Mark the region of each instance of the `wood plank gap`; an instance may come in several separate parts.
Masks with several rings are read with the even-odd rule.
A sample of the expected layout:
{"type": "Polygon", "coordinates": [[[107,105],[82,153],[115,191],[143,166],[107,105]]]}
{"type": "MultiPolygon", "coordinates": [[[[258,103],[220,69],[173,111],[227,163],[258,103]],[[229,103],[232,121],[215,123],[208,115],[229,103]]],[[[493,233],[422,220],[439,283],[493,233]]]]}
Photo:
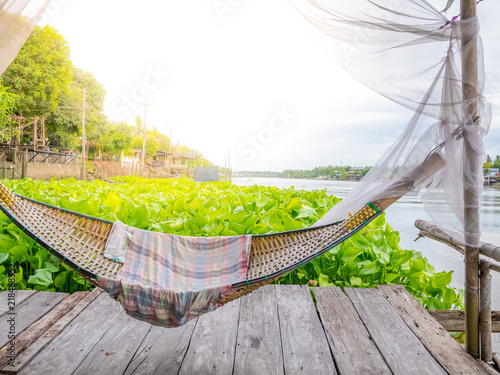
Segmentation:
{"type": "Polygon", "coordinates": [[[136,350],[130,358],[128,362],[126,368],[125,366],[124,374],[127,372],[134,359],[135,358],[136,358],[139,351],[140,349],[142,353],[143,349],[144,350],[143,346],[144,342],[151,331],[151,329],[154,327],[151,325],[148,331],[144,337],[142,341],[136,349],[136,350]],[[142,347],[142,351],[141,349],[142,347]]]}
{"type": "Polygon", "coordinates": [[[381,285],[376,287],[391,305],[392,305],[409,328],[423,344],[429,352],[441,365],[449,374],[486,374],[483,368],[468,354],[461,347],[448,333],[410,294],[402,285],[381,285]]]}
{"type": "Polygon", "coordinates": [[[181,369],[183,365],[186,357],[185,355],[189,349],[191,345],[192,339],[192,334],[196,328],[196,326],[198,323],[198,319],[196,319],[193,325],[194,325],[193,329],[189,338],[188,344],[180,365],[178,370],[180,370],[180,367],[181,369]]]}
{"type": "MultiPolygon", "coordinates": [[[[234,374],[235,372],[236,361],[237,349],[239,333],[240,321],[241,318],[242,304],[240,299],[240,307],[238,312],[237,327],[238,327],[236,331],[236,339],[234,342],[234,347],[233,366],[231,374],[234,374]]],[[[247,296],[243,296],[242,298],[246,297],[247,296]]]]}

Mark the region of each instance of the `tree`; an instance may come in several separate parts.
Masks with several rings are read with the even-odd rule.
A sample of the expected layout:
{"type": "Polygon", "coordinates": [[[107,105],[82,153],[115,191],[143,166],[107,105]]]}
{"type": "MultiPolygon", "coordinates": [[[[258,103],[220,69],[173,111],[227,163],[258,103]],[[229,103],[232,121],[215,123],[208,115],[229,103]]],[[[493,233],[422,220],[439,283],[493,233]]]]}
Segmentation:
{"type": "Polygon", "coordinates": [[[11,92],[16,95],[16,101],[15,114],[27,117],[46,117],[56,108],[58,95],[71,83],[72,64],[69,58],[70,52],[66,40],[53,28],[49,26],[35,28],[15,59],[2,75],[1,82],[4,86],[10,87],[11,92]]]}
{"type": "Polygon", "coordinates": [[[486,161],[483,165],[483,170],[484,174],[488,174],[490,173],[490,169],[492,166],[492,160],[490,155],[487,155],[486,161]]]}
{"type": "MultiPolygon", "coordinates": [[[[76,92],[79,99],[80,105],[79,114],[81,114],[81,107],[83,99],[83,89],[86,88],[86,122],[87,155],[94,152],[98,149],[103,149],[106,144],[106,136],[108,129],[109,122],[103,111],[106,92],[103,87],[95,78],[91,73],[75,67],[73,74],[73,79],[72,86],[76,92]]],[[[81,126],[78,130],[81,131],[81,126]]]]}
{"type": "Polygon", "coordinates": [[[495,159],[493,163],[493,167],[496,168],[500,168],[500,155],[496,155],[495,159]]]}
{"type": "Polygon", "coordinates": [[[67,148],[76,146],[80,148],[80,141],[75,145],[75,137],[81,134],[83,95],[83,89],[86,88],[86,130],[87,148],[104,147],[105,137],[108,131],[107,126],[108,121],[103,113],[103,108],[106,92],[100,83],[96,80],[92,74],[81,69],[73,67],[72,72],[72,81],[67,87],[62,90],[58,98],[59,103],[55,109],[48,117],[46,122],[47,134],[49,140],[49,144],[53,146],[67,148]]]}
{"type": "Polygon", "coordinates": [[[5,86],[0,85],[0,130],[2,133],[1,140],[3,141],[4,136],[2,131],[9,126],[11,122],[11,115],[13,114],[15,106],[15,102],[16,96],[9,92],[8,88],[4,87],[5,86]]]}
{"type": "Polygon", "coordinates": [[[117,124],[110,124],[108,127],[109,131],[106,135],[106,140],[105,144],[104,151],[109,151],[117,153],[131,149],[133,127],[129,126],[126,122],[121,122],[117,124]]]}

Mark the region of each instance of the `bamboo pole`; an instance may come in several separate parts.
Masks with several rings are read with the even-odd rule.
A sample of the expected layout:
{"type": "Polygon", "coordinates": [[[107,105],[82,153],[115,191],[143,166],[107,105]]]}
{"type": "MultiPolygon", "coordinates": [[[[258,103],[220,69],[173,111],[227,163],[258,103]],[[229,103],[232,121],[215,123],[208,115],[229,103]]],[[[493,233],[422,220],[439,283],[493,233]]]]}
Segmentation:
{"type": "MultiPolygon", "coordinates": [[[[466,350],[477,359],[480,355],[479,328],[479,249],[474,245],[478,245],[479,223],[479,200],[474,191],[470,191],[465,186],[469,184],[475,185],[474,176],[479,172],[477,168],[478,160],[475,152],[466,136],[464,140],[464,218],[465,242],[471,246],[465,246],[465,297],[466,331],[466,350]]],[[[478,72],[477,49],[477,36],[465,28],[462,22],[462,86],[463,100],[467,105],[465,114],[473,119],[477,118],[477,102],[478,72]]],[[[462,21],[476,16],[476,0],[461,0],[461,11],[462,21]]],[[[465,133],[473,134],[473,130],[465,133]]],[[[475,124],[465,126],[476,126],[475,124]]]]}
{"type": "Polygon", "coordinates": [[[484,260],[480,260],[480,267],[481,272],[480,281],[480,329],[481,351],[481,359],[486,362],[492,362],[492,331],[491,308],[491,285],[490,264],[484,260]]]}
{"type": "MultiPolygon", "coordinates": [[[[465,244],[445,232],[435,225],[424,220],[419,219],[415,221],[415,227],[420,229],[419,237],[426,237],[443,243],[455,249],[465,255],[465,249],[464,251],[465,244]]],[[[488,257],[496,261],[500,262],[500,247],[493,245],[493,244],[481,242],[479,246],[480,255],[488,257]]],[[[496,270],[498,267],[490,263],[490,269],[496,270]]]]}

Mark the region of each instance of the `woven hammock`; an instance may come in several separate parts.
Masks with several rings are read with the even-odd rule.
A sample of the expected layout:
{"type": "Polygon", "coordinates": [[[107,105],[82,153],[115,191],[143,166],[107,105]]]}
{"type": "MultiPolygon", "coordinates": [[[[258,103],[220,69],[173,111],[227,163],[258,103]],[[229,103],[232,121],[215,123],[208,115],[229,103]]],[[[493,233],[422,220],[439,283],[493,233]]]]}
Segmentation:
{"type": "MultiPolygon", "coordinates": [[[[289,272],[302,266],[351,237],[384,211],[388,206],[413,189],[414,184],[427,178],[444,166],[444,159],[438,154],[433,152],[414,172],[391,185],[381,198],[368,203],[364,207],[344,221],[322,226],[272,234],[254,235],[252,239],[248,265],[247,280],[231,285],[234,292],[218,302],[226,303],[276,280],[289,272]]],[[[91,283],[98,286],[97,275],[114,279],[123,265],[104,256],[104,248],[114,222],[89,216],[16,195],[0,183],[0,209],[8,217],[27,235],[32,238],[40,245],[48,250],[65,264],[78,272],[91,283]]]]}

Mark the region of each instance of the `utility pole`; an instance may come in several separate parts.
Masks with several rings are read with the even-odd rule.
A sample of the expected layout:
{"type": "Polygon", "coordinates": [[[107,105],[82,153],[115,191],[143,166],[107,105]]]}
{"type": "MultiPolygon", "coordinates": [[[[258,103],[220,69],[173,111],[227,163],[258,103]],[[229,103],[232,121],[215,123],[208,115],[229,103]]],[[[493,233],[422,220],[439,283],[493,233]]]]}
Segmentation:
{"type": "MultiPolygon", "coordinates": [[[[467,135],[463,138],[464,156],[464,169],[463,173],[464,185],[464,232],[466,245],[465,250],[465,324],[466,350],[477,359],[480,355],[479,322],[479,249],[475,246],[479,244],[479,204],[480,200],[475,191],[471,191],[465,187],[469,184],[476,185],[474,178],[481,171],[478,158],[467,135]]],[[[477,48],[477,35],[471,32],[472,28],[462,24],[462,85],[463,103],[467,103],[465,110],[466,132],[473,138],[478,131],[473,127],[479,125],[471,121],[476,119],[478,114],[478,71],[477,48]]],[[[461,0],[461,10],[462,22],[467,19],[476,17],[477,13],[476,0],[461,0]]]]}
{"type": "Polygon", "coordinates": [[[86,88],[83,88],[82,112],[82,167],[80,177],[81,180],[85,180],[86,178],[85,164],[86,150],[86,145],[85,124],[85,118],[86,96],[86,88]]]}
{"type": "Polygon", "coordinates": [[[138,105],[144,105],[145,107],[144,123],[143,130],[143,145],[142,149],[141,168],[141,177],[144,177],[145,159],[145,155],[146,135],[146,123],[147,111],[147,107],[148,105],[152,105],[155,103],[142,103],[138,105]]]}
{"type": "MultiPolygon", "coordinates": [[[[177,124],[175,123],[168,123],[166,124],[170,126],[170,139],[169,137],[170,143],[169,150],[170,156],[170,160],[171,162],[173,161],[172,146],[172,126],[177,124]]],[[[171,167],[170,164],[171,164],[169,161],[168,166],[168,172],[170,175],[171,171],[171,167]]]]}
{"type": "Polygon", "coordinates": [[[229,181],[231,181],[231,174],[232,176],[231,169],[231,164],[230,153],[230,149],[228,149],[228,171],[229,181]]]}

